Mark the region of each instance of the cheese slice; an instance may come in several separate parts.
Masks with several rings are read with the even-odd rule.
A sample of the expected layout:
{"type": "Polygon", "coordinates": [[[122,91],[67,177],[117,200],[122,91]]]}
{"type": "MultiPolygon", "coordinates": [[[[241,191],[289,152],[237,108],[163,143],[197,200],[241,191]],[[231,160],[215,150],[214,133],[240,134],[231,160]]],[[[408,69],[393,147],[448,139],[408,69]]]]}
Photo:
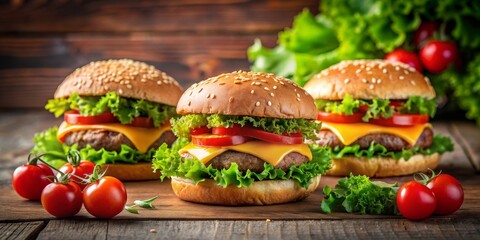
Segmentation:
{"type": "Polygon", "coordinates": [[[149,128],[135,127],[118,123],[93,124],[83,125],[73,124],[69,124],[64,121],[59,127],[57,137],[59,140],[65,137],[68,133],[79,131],[93,129],[102,129],[114,132],[119,132],[126,136],[140,152],[144,153],[148,151],[149,147],[165,132],[171,129],[170,124],[166,124],[161,127],[157,128],[149,128]]]}
{"type": "Polygon", "coordinates": [[[179,155],[188,152],[204,164],[208,163],[210,160],[228,150],[231,150],[249,154],[257,157],[274,166],[278,165],[286,155],[292,152],[297,152],[305,156],[310,160],[312,159],[312,154],[309,148],[306,144],[297,144],[293,145],[268,143],[263,141],[250,141],[245,143],[231,146],[215,147],[208,147],[196,145],[191,143],[179,150],[179,155]]]}
{"type": "Polygon", "coordinates": [[[413,146],[417,141],[421,134],[425,128],[431,128],[431,125],[429,123],[416,125],[407,127],[389,127],[365,123],[349,123],[347,124],[322,122],[321,130],[326,129],[332,131],[340,140],[344,145],[350,145],[358,139],[366,135],[374,133],[386,133],[390,134],[395,135],[403,139],[408,143],[413,146]]]}

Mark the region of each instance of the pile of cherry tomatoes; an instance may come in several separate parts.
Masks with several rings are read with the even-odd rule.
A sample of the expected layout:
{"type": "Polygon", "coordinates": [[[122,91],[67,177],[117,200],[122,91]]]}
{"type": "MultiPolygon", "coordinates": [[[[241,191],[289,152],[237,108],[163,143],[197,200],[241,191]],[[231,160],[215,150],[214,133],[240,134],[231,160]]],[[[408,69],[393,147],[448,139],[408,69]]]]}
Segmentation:
{"type": "Polygon", "coordinates": [[[399,48],[390,53],[385,56],[386,60],[403,62],[414,68],[421,73],[424,69],[431,73],[437,74],[442,72],[452,65],[459,69],[461,66],[461,58],[456,43],[445,39],[444,34],[439,29],[439,25],[434,22],[423,22],[414,34],[413,41],[414,46],[418,51],[418,53],[399,48]]]}
{"type": "Polygon", "coordinates": [[[124,184],[119,180],[113,177],[108,176],[104,176],[100,173],[100,168],[88,160],[79,160],[79,155],[69,157],[69,162],[62,166],[55,176],[53,171],[54,167],[48,166],[38,157],[33,158],[29,157],[28,162],[15,170],[12,177],[12,185],[17,194],[24,198],[31,200],[41,200],[42,205],[47,212],[56,217],[60,218],[73,216],[77,214],[83,205],[88,212],[92,215],[99,218],[111,218],[117,215],[124,209],[127,199],[127,193],[124,184]]]}

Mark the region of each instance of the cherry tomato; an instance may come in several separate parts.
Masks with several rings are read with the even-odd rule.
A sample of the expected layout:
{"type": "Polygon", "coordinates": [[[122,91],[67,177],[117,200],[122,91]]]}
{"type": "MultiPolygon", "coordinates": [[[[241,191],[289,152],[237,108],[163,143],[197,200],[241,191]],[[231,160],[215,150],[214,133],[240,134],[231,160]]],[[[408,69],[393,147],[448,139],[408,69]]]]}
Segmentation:
{"type": "Polygon", "coordinates": [[[299,144],[303,143],[303,136],[299,133],[295,133],[287,135],[288,134],[281,135],[267,132],[263,130],[247,126],[234,125],[230,127],[216,127],[212,128],[212,133],[219,135],[236,135],[248,137],[258,139],[267,142],[285,144],[299,144]]]}
{"type": "Polygon", "coordinates": [[[394,113],[392,117],[386,118],[381,118],[381,117],[376,119],[372,118],[368,121],[373,124],[387,126],[399,127],[404,126],[411,126],[419,124],[423,124],[428,123],[429,119],[428,115],[420,114],[402,114],[394,113]]]}
{"type": "Polygon", "coordinates": [[[149,128],[155,128],[152,118],[142,117],[135,117],[131,123],[129,125],[136,127],[149,128]]]}
{"type": "Polygon", "coordinates": [[[433,37],[434,33],[438,31],[439,28],[437,23],[428,21],[424,22],[423,22],[415,32],[413,38],[413,42],[417,47],[421,47],[422,44],[427,40],[433,37]]]}
{"type": "Polygon", "coordinates": [[[206,134],[202,134],[200,135],[192,135],[192,143],[197,145],[206,146],[228,146],[241,144],[246,142],[249,140],[247,137],[238,135],[222,135],[206,134]]]}
{"type": "Polygon", "coordinates": [[[64,121],[70,124],[94,124],[107,123],[111,123],[118,122],[117,118],[112,114],[113,113],[108,112],[93,116],[86,116],[80,115],[78,111],[74,110],[71,110],[64,113],[64,121]]]}
{"type": "Polygon", "coordinates": [[[78,162],[70,162],[63,165],[59,170],[63,172],[64,173],[71,173],[70,180],[71,180],[78,184],[81,189],[83,190],[87,184],[83,183],[82,179],[79,178],[85,178],[93,173],[95,166],[95,164],[87,160],[82,160],[78,162]]]}
{"type": "Polygon", "coordinates": [[[83,199],[84,205],[87,211],[94,216],[100,218],[111,218],[117,215],[123,210],[127,200],[127,193],[125,187],[121,181],[116,178],[108,176],[104,176],[86,186],[83,192],[83,199]]]}
{"type": "Polygon", "coordinates": [[[422,184],[416,181],[410,181],[401,186],[398,191],[396,199],[397,206],[399,211],[402,216],[408,219],[414,220],[418,220],[426,218],[430,216],[434,211],[436,207],[436,201],[435,196],[429,188],[422,184]]]}
{"type": "Polygon", "coordinates": [[[429,72],[434,73],[440,73],[445,70],[448,66],[453,64],[455,67],[460,68],[460,59],[459,52],[455,43],[450,41],[431,40],[427,42],[427,44],[420,49],[420,59],[423,65],[429,72]]]}
{"type": "Polygon", "coordinates": [[[31,200],[37,200],[41,198],[41,194],[43,190],[53,179],[53,173],[51,169],[47,166],[43,164],[37,164],[34,162],[17,167],[14,172],[12,178],[12,183],[13,187],[17,194],[24,198],[31,200]]]}
{"type": "Polygon", "coordinates": [[[42,205],[47,212],[54,216],[58,218],[68,217],[77,214],[80,210],[82,206],[82,192],[80,188],[76,183],[72,182],[64,183],[60,183],[54,182],[46,186],[42,193],[41,197],[41,201],[42,205]]]}
{"type": "Polygon", "coordinates": [[[204,126],[202,127],[196,128],[191,131],[190,134],[193,135],[197,135],[202,134],[211,133],[211,129],[207,128],[209,127],[204,126]]]}
{"type": "Polygon", "coordinates": [[[317,120],[322,121],[336,123],[355,123],[362,122],[362,118],[364,114],[363,112],[357,112],[352,115],[338,114],[325,112],[319,111],[317,116],[317,120]]]}
{"type": "Polygon", "coordinates": [[[426,186],[431,189],[435,196],[437,204],[436,206],[435,213],[441,215],[446,215],[451,214],[458,210],[461,206],[463,202],[464,198],[464,194],[463,189],[461,185],[455,178],[450,175],[446,174],[440,174],[432,179],[426,186]]]}
{"type": "Polygon", "coordinates": [[[396,49],[390,53],[385,56],[385,59],[389,61],[396,62],[401,62],[409,65],[414,68],[419,72],[422,72],[422,66],[421,62],[419,58],[415,53],[401,49],[396,49]]]}

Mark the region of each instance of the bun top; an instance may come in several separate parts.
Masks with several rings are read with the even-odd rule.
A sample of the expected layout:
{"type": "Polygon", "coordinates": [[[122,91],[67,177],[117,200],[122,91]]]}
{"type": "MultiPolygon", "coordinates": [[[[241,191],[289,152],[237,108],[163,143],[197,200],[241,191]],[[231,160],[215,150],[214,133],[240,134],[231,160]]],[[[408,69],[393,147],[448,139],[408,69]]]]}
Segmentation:
{"type": "Polygon", "coordinates": [[[235,71],[231,73],[222,74],[192,85],[181,97],[177,106],[177,113],[182,114],[191,114],[195,113],[210,114],[240,115],[279,118],[295,118],[316,119],[317,111],[313,98],[307,92],[292,81],[285,78],[276,76],[273,74],[239,71],[235,71]]]}
{"type": "Polygon", "coordinates": [[[174,106],[176,105],[184,89],[171,77],[152,66],[145,63],[126,59],[110,60],[92,62],[76,70],[68,76],[65,79],[58,87],[53,98],[64,98],[69,96],[74,93],[78,93],[81,96],[101,96],[111,91],[115,92],[122,97],[147,100],[153,102],[174,106]]]}
{"type": "Polygon", "coordinates": [[[388,99],[406,99],[411,96],[418,96],[430,99],[435,98],[435,92],[428,79],[407,64],[381,60],[353,60],[351,61],[343,61],[324,70],[312,78],[304,87],[315,99],[336,100],[342,100],[346,94],[350,94],[354,99],[371,99],[375,98],[388,99]]]}

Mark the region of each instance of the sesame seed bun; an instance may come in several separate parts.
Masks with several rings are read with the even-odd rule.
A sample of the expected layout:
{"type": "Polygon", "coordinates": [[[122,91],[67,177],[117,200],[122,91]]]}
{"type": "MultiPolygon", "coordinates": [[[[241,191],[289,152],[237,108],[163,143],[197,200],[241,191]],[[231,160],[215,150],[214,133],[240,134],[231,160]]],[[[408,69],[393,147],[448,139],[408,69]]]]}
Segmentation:
{"type": "Polygon", "coordinates": [[[171,77],[152,66],[145,63],[126,59],[120,59],[118,60],[109,60],[92,62],[82,67],[77,69],[66,78],[58,87],[54,95],[55,98],[64,98],[69,96],[74,93],[78,93],[81,96],[101,96],[111,91],[115,92],[122,97],[147,100],[153,102],[160,103],[172,106],[175,106],[183,92],[183,88],[171,77]]]}
{"type": "Polygon", "coordinates": [[[211,114],[242,115],[262,117],[281,118],[295,118],[316,119],[317,111],[313,98],[304,90],[290,80],[270,74],[262,73],[239,71],[223,74],[208,79],[193,85],[187,89],[180,99],[177,106],[177,112],[180,114],[191,114],[196,113],[211,114]]]}
{"type": "Polygon", "coordinates": [[[255,181],[248,187],[243,187],[239,188],[235,186],[229,186],[225,188],[219,185],[211,178],[197,184],[192,180],[176,177],[172,177],[171,182],[172,188],[175,194],[182,200],[199,203],[222,205],[267,205],[299,201],[309,196],[312,192],[316,190],[320,183],[321,175],[311,179],[311,183],[307,189],[299,186],[297,180],[275,180],[255,181]]]}
{"type": "Polygon", "coordinates": [[[406,99],[410,96],[418,96],[433,100],[435,96],[435,92],[428,79],[408,65],[402,63],[379,60],[355,60],[351,61],[343,61],[324,70],[312,78],[304,87],[315,99],[336,100],[342,100],[346,94],[350,94],[354,99],[371,99],[375,98],[388,99],[406,99]]]}
{"type": "Polygon", "coordinates": [[[437,167],[440,160],[440,155],[437,153],[429,155],[416,154],[406,161],[403,158],[398,160],[392,158],[374,157],[370,159],[363,157],[359,158],[351,156],[336,159],[332,159],[332,168],[327,173],[327,175],[336,176],[349,176],[351,172],[356,175],[365,175],[371,177],[386,177],[408,175],[420,172],[425,172],[430,169],[434,169],[437,167]]]}

